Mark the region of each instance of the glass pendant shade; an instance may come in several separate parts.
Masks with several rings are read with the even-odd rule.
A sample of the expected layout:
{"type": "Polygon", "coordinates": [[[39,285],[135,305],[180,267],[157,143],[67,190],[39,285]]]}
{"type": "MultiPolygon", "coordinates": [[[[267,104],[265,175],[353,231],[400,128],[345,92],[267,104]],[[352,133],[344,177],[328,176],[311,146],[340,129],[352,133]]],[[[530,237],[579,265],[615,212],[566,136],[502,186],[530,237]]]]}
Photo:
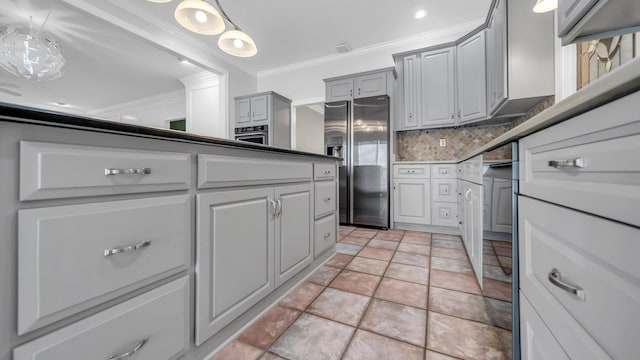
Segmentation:
{"type": "Polygon", "coordinates": [[[63,75],[63,69],[65,62],[60,45],[47,34],[45,33],[33,31],[30,25],[13,24],[8,26],[0,31],[0,66],[6,70],[17,76],[38,81],[46,81],[56,79],[63,75]]]}
{"type": "Polygon", "coordinates": [[[537,1],[534,7],[533,6],[533,11],[537,13],[543,13],[555,10],[558,6],[558,0],[537,0],[537,1]]]}
{"type": "Polygon", "coordinates": [[[257,48],[252,38],[244,32],[237,30],[230,30],[221,35],[218,41],[218,47],[228,54],[239,57],[250,57],[257,54],[257,48]]]}
{"type": "Polygon", "coordinates": [[[205,35],[216,35],[221,33],[225,28],[225,24],[223,19],[219,12],[214,7],[202,0],[183,0],[177,7],[174,14],[176,21],[185,28],[193,32],[205,35]]]}

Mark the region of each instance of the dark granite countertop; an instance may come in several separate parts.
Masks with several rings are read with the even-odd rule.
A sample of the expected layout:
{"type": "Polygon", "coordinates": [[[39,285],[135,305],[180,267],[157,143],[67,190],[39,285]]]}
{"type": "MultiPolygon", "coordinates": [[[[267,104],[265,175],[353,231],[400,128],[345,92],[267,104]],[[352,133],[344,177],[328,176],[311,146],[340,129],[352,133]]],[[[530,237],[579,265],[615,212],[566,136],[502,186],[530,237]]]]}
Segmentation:
{"type": "Polygon", "coordinates": [[[273,153],[280,153],[310,156],[328,159],[341,160],[337,158],[325,155],[289,149],[274,147],[251,143],[187,133],[180,131],[143,126],[74,115],[4,103],[0,103],[0,121],[16,122],[58,127],[82,129],[92,131],[105,132],[174,141],[189,142],[201,144],[207,144],[226,147],[255,150],[273,153]]]}

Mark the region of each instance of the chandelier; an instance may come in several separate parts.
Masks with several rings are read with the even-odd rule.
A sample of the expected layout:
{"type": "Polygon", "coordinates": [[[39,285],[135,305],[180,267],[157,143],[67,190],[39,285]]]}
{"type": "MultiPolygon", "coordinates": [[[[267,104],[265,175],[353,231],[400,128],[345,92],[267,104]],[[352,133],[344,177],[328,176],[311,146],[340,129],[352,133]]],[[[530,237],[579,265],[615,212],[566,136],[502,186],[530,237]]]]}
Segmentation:
{"type": "Polygon", "coordinates": [[[42,32],[42,28],[48,19],[48,15],[43,24],[37,32],[32,28],[32,19],[30,18],[29,24],[13,24],[6,26],[0,30],[0,67],[6,70],[16,76],[37,81],[47,81],[56,79],[62,76],[65,62],[61,46],[49,34],[42,32]]]}
{"type": "MultiPolygon", "coordinates": [[[[215,0],[218,10],[213,6],[203,0],[183,0],[177,7],[174,14],[176,20],[180,25],[189,30],[196,33],[206,35],[216,35],[222,33],[218,41],[219,48],[228,54],[239,57],[250,57],[256,55],[257,49],[255,43],[251,37],[240,29],[226,14],[220,4],[219,0],[215,0]],[[225,30],[225,22],[229,23],[234,29],[221,33],[225,30]]],[[[173,0],[147,0],[158,3],[165,3],[173,0]]]]}

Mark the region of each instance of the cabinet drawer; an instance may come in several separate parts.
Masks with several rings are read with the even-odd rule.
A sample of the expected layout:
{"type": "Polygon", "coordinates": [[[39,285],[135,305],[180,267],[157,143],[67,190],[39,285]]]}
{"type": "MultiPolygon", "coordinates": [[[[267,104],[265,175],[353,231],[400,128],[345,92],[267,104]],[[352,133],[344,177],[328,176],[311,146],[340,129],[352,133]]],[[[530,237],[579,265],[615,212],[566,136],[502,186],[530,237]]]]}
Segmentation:
{"type": "Polygon", "coordinates": [[[520,297],[521,351],[521,356],[522,360],[569,360],[569,358],[553,335],[536,312],[522,292],[521,291],[520,297]]]}
{"type": "Polygon", "coordinates": [[[149,151],[63,144],[21,141],[20,146],[20,200],[32,200],[100,195],[119,194],[187,189],[191,183],[190,154],[149,151]]]}
{"type": "Polygon", "coordinates": [[[448,226],[453,227],[457,226],[458,205],[454,202],[432,202],[431,207],[432,225],[448,226]]]}
{"type": "MultiPolygon", "coordinates": [[[[594,340],[585,341],[596,347],[596,342],[614,359],[632,359],[640,352],[640,346],[636,335],[640,329],[640,266],[636,256],[640,253],[640,230],[632,227],[521,196],[519,200],[520,228],[520,270],[521,288],[545,320],[551,317],[556,318],[555,312],[567,312],[566,317],[574,319],[594,340]],[[571,294],[569,290],[562,290],[560,281],[570,286],[583,288],[584,296],[571,294]],[[554,279],[552,275],[553,268],[557,270],[558,276],[554,279]]],[[[565,348],[571,358],[587,359],[594,356],[575,356],[588,349],[591,354],[597,354],[584,343],[574,349],[565,348]]],[[[548,326],[564,346],[565,342],[550,319],[548,326]]]]}
{"type": "Polygon", "coordinates": [[[211,155],[198,154],[198,188],[205,188],[226,187],[246,185],[268,184],[311,181],[312,177],[312,163],[308,162],[252,158],[235,156],[211,155]]]}
{"type": "Polygon", "coordinates": [[[314,163],[314,180],[328,180],[335,179],[336,175],[336,163],[314,163]]]}
{"type": "Polygon", "coordinates": [[[131,357],[140,360],[176,359],[188,349],[188,337],[190,330],[187,326],[188,322],[188,278],[184,277],[75,323],[13,349],[13,360],[102,359],[110,359],[137,349],[131,357]]]}
{"type": "Polygon", "coordinates": [[[457,176],[456,172],[457,168],[455,164],[435,164],[431,166],[431,177],[435,179],[455,179],[457,176]]]}
{"type": "Polygon", "coordinates": [[[457,202],[457,179],[431,179],[431,189],[432,201],[445,202],[457,202]]]}
{"type": "Polygon", "coordinates": [[[18,214],[18,331],[19,335],[83,310],[167,275],[186,269],[190,261],[190,225],[191,202],[187,195],[22,210],[18,214]],[[121,249],[121,253],[106,254],[110,249],[121,249]]]}
{"type": "Polygon", "coordinates": [[[395,178],[430,178],[430,165],[393,165],[394,175],[395,178]]]}
{"type": "Polygon", "coordinates": [[[640,100],[640,92],[638,92],[527,137],[520,142],[520,192],[527,195],[624,222],[640,227],[640,156],[640,115],[637,110],[637,105],[640,100]]]}
{"type": "Polygon", "coordinates": [[[335,211],[336,207],[336,191],[335,182],[316,182],[315,185],[315,217],[317,218],[326,215],[335,211]]]}
{"type": "Polygon", "coordinates": [[[316,258],[328,249],[335,245],[336,241],[336,225],[335,214],[333,214],[315,221],[315,256],[316,258]]]}

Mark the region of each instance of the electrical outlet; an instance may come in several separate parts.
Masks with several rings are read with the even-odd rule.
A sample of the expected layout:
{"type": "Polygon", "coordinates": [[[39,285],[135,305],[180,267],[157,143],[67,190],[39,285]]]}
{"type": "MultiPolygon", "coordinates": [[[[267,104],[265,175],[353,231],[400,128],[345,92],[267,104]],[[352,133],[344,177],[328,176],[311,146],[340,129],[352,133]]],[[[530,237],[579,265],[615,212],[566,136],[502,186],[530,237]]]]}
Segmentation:
{"type": "Polygon", "coordinates": [[[441,138],[440,137],[439,142],[440,147],[446,147],[446,140],[445,138],[441,138]]]}

